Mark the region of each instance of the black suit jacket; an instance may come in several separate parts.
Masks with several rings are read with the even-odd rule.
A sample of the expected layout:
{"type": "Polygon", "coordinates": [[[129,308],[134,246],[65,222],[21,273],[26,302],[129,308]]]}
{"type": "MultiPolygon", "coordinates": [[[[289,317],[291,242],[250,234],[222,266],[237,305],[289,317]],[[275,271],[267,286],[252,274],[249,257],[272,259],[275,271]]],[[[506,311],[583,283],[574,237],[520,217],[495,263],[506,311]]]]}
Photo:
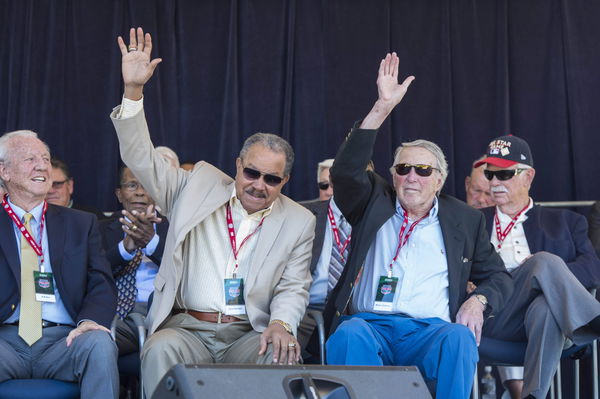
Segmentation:
{"type": "MultiPolygon", "coordinates": [[[[103,246],[106,251],[106,255],[112,268],[113,275],[115,275],[129,263],[122,258],[118,246],[119,242],[123,240],[124,236],[121,223],[118,218],[114,219],[108,219],[100,221],[100,230],[102,237],[103,246]]],[[[153,254],[149,257],[156,265],[160,265],[162,259],[166,237],[169,225],[167,220],[163,216],[159,216],[163,219],[161,223],[156,224],[156,232],[160,238],[159,243],[153,254]]]]}
{"type": "MultiPolygon", "coordinates": [[[[49,204],[46,215],[46,221],[50,259],[57,289],[71,318],[77,323],[84,319],[92,320],[104,326],[109,327],[116,311],[116,289],[110,268],[101,245],[101,238],[98,231],[96,217],[89,213],[49,204]]],[[[15,237],[12,220],[4,210],[0,210],[0,272],[3,277],[0,281],[0,320],[4,321],[11,315],[20,301],[20,261],[18,245],[15,237]]]]}
{"type": "MultiPolygon", "coordinates": [[[[531,254],[544,251],[560,256],[580,282],[587,288],[600,287],[600,262],[588,237],[588,227],[585,217],[570,210],[541,207],[536,205],[527,212],[528,217],[523,226],[531,254]]],[[[494,223],[495,206],[483,210],[488,222],[489,230],[495,234],[494,223]]]]}
{"type": "Polygon", "coordinates": [[[330,200],[321,200],[317,199],[315,200],[305,201],[300,203],[314,214],[316,218],[315,233],[312,250],[312,257],[310,267],[311,274],[314,274],[317,263],[321,255],[324,240],[325,230],[327,228],[328,210],[330,200]]]}
{"type": "MultiPolygon", "coordinates": [[[[324,315],[329,333],[333,332],[337,326],[339,317],[345,310],[350,299],[355,282],[363,266],[364,259],[379,229],[395,212],[396,194],[392,186],[381,177],[372,172],[365,171],[366,165],[371,158],[377,130],[353,129],[341,147],[330,172],[337,204],[352,227],[353,244],[343,273],[339,282],[332,292],[325,308],[324,315]]],[[[512,293],[513,287],[511,276],[506,270],[502,261],[492,247],[485,226],[485,220],[481,212],[450,196],[443,195],[439,196],[439,219],[445,246],[448,266],[450,316],[453,321],[460,306],[467,298],[466,288],[468,279],[478,286],[476,292],[485,295],[489,302],[486,311],[486,316],[498,312],[512,293]]]]}

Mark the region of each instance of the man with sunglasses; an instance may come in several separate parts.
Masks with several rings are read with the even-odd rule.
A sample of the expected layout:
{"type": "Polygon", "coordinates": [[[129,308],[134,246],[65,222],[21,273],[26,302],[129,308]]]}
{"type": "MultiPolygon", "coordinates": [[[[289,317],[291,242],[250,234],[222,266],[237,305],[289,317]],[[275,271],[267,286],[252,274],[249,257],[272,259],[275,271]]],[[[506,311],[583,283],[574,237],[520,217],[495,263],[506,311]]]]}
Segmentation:
{"type": "Polygon", "coordinates": [[[600,261],[596,255],[587,234],[587,225],[585,217],[569,210],[548,208],[535,205],[528,194],[536,172],[528,142],[518,137],[509,134],[492,140],[488,146],[485,158],[475,163],[475,167],[483,166],[496,207],[483,209],[491,234],[491,241],[513,277],[515,291],[504,309],[485,323],[483,335],[499,339],[513,341],[529,341],[524,367],[499,368],[501,377],[514,399],[529,395],[544,398],[548,390],[562,351],[565,336],[580,344],[591,342],[600,332],[599,323],[592,321],[600,315],[600,304],[586,289],[600,286],[600,261]]]}
{"type": "Polygon", "coordinates": [[[308,304],[309,266],[315,222],[314,217],[308,210],[281,194],[281,189],[289,180],[294,157],[293,150],[287,141],[273,134],[256,133],[246,140],[236,161],[235,180],[207,162],[198,162],[191,172],[172,166],[154,151],[144,116],[142,91],[161,59],[150,60],[151,36],[139,28],[130,30],[130,42],[128,47],[118,38],[122,56],[122,71],[125,89],[122,103],[111,115],[118,136],[122,158],[169,219],[170,224],[160,269],[154,280],[154,298],[146,322],[151,335],[142,350],[142,369],[146,394],[150,397],[167,371],[177,363],[225,363],[294,364],[299,360],[301,351],[294,334],[308,304]]]}
{"type": "Polygon", "coordinates": [[[398,58],[394,52],[381,61],[377,82],[379,97],[370,113],[352,129],[337,154],[331,173],[336,201],[344,216],[352,226],[352,244],[342,276],[327,300],[324,313],[330,335],[327,345],[328,364],[370,365],[417,365],[428,383],[437,380],[436,398],[468,398],[478,357],[477,347],[485,314],[490,315],[501,309],[512,290],[511,279],[487,238],[483,215],[463,202],[440,193],[449,170],[441,148],[429,141],[419,140],[404,144],[397,149],[391,170],[393,186],[380,176],[364,169],[372,155],[379,127],[403,97],[414,78],[409,77],[398,85],[398,58]],[[476,281],[478,286],[473,295],[468,297],[466,290],[468,280],[476,281]]]}

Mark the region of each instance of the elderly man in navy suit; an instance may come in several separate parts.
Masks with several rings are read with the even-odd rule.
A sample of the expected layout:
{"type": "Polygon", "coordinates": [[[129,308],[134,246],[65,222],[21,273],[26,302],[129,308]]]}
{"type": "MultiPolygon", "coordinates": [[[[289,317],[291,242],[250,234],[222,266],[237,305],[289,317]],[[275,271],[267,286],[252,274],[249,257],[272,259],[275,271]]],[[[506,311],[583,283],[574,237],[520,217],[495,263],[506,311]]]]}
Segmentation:
{"type": "MultiPolygon", "coordinates": [[[[560,355],[565,335],[581,343],[586,342],[583,326],[600,313],[600,304],[585,290],[600,285],[600,262],[588,237],[586,218],[570,210],[546,208],[534,205],[529,193],[535,174],[532,154],[528,143],[520,137],[509,135],[496,138],[489,143],[485,157],[475,163],[474,167],[483,167],[496,207],[484,208],[491,236],[491,240],[514,279],[517,289],[506,310],[488,323],[489,327],[496,327],[494,331],[484,330],[484,334],[508,340],[527,340],[529,336],[535,336],[536,343],[545,342],[542,361],[541,349],[528,348],[525,367],[504,367],[498,368],[502,379],[514,398],[520,398],[523,393],[539,397],[545,396],[560,355]],[[536,318],[545,318],[544,334],[527,334],[529,323],[536,318]],[[540,301],[546,303],[540,307],[535,304],[540,301]],[[526,294],[517,296],[517,292],[526,294]]],[[[598,333],[597,322],[592,322],[590,327],[598,333]]]]}
{"type": "Polygon", "coordinates": [[[0,380],[32,378],[45,378],[79,382],[82,398],[118,398],[117,349],[107,329],[115,313],[116,291],[110,268],[101,248],[101,242],[95,215],[84,212],[47,204],[45,198],[52,183],[50,176],[51,166],[49,148],[32,131],[16,131],[0,136],[0,178],[7,192],[2,201],[3,208],[0,212],[0,302],[0,380]]]}

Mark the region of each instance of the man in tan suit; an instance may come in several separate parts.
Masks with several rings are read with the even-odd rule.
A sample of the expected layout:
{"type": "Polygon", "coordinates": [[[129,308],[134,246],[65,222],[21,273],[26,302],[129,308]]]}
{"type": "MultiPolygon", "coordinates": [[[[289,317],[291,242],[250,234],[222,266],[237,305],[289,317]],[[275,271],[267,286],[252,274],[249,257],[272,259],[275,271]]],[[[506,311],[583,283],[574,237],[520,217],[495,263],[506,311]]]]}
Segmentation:
{"type": "MultiPolygon", "coordinates": [[[[300,359],[300,349],[294,335],[308,303],[308,288],[311,282],[309,267],[315,222],[311,213],[280,193],[282,186],[288,181],[293,160],[293,151],[286,141],[274,135],[259,132],[246,140],[236,164],[235,180],[206,162],[198,163],[191,172],[171,166],[153,149],[143,111],[143,88],[161,59],[150,60],[151,38],[139,28],[131,30],[129,48],[119,36],[118,42],[123,56],[122,69],[125,90],[122,104],[111,114],[118,136],[122,160],[131,169],[171,222],[167,237],[161,266],[154,282],[154,298],[147,320],[150,336],[142,352],[142,369],[146,393],[150,397],[166,372],[176,363],[267,363],[294,364],[300,359]]],[[[137,229],[133,223],[125,228],[137,229]]]]}

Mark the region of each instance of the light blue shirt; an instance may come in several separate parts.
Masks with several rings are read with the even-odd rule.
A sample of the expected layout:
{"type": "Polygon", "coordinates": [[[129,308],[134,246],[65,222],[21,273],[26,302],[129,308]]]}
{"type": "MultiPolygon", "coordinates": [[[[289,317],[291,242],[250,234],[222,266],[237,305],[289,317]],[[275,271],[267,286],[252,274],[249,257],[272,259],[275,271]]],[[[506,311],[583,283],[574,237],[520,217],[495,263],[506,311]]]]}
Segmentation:
{"type": "MultiPolygon", "coordinates": [[[[136,286],[138,290],[136,301],[139,302],[147,302],[149,295],[154,291],[153,282],[155,277],[158,272],[159,266],[148,258],[154,253],[159,243],[160,238],[156,233],[156,226],[154,224],[155,234],[146,247],[141,249],[144,256],[136,272],[136,286]]],[[[121,257],[128,262],[134,258],[134,254],[130,254],[125,248],[122,240],[118,245],[118,246],[121,257]]]]}
{"type": "MultiPolygon", "coordinates": [[[[309,291],[309,305],[315,307],[324,306],[328,292],[328,285],[329,269],[333,243],[333,235],[329,218],[327,217],[323,239],[323,243],[322,250],[314,271],[312,275],[313,281],[309,291]]],[[[335,203],[333,197],[332,197],[329,203],[330,205],[336,222],[339,226],[343,217],[341,212],[335,203]]]]}
{"type": "MultiPolygon", "coordinates": [[[[57,323],[74,325],[75,323],[67,311],[62,300],[56,284],[56,280],[54,277],[54,292],[56,299],[56,303],[46,302],[42,302],[42,319],[48,321],[57,323]]],[[[44,202],[42,202],[29,212],[32,216],[30,223],[30,228],[33,238],[39,243],[39,232],[44,202]]],[[[52,272],[52,268],[48,242],[47,227],[45,223],[42,233],[42,248],[44,260],[43,272],[52,272]]],[[[26,211],[12,203],[9,197],[8,202],[18,218],[24,223],[24,216],[26,211]]],[[[20,308],[20,303],[12,314],[4,323],[12,323],[19,320],[20,308]]],[[[20,259],[20,247],[21,233],[16,225],[13,223],[14,232],[20,259]]]]}
{"type": "MultiPolygon", "coordinates": [[[[398,244],[398,237],[403,221],[404,210],[396,199],[396,212],[379,230],[366,256],[363,273],[353,295],[350,311],[354,313],[365,312],[392,314],[401,313],[416,318],[425,318],[436,317],[450,322],[448,287],[448,270],[445,247],[438,217],[438,201],[435,197],[433,206],[427,217],[420,222],[416,226],[392,267],[393,277],[397,277],[398,281],[391,311],[374,311],[374,302],[380,276],[387,276],[390,263],[394,258],[398,244]]],[[[414,221],[410,219],[405,234],[414,221]]]]}

